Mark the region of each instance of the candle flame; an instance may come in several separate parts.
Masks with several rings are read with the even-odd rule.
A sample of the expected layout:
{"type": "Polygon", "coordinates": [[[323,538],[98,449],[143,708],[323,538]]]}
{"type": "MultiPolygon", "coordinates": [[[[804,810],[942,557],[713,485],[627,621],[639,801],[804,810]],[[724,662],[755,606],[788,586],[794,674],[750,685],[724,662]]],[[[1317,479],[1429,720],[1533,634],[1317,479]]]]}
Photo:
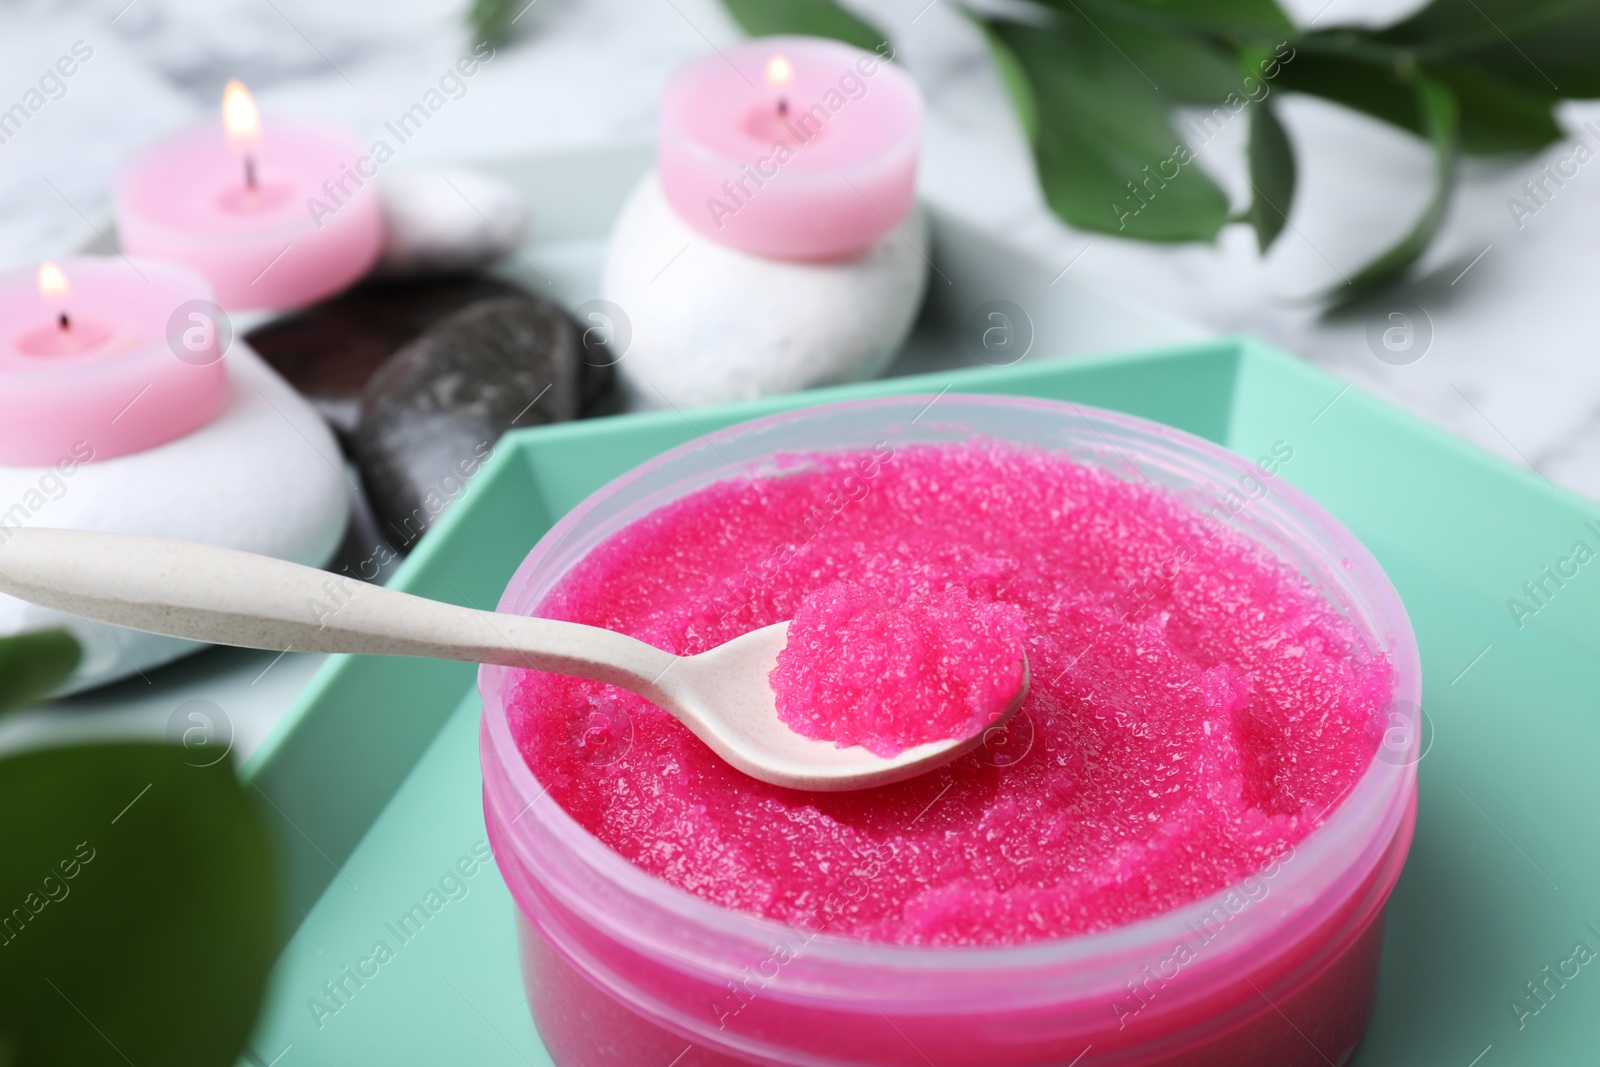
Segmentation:
{"type": "Polygon", "coordinates": [[[775,89],[780,89],[789,85],[794,79],[794,69],[789,60],[781,54],[774,54],[769,60],[765,69],[765,79],[769,86],[775,89]]]}
{"type": "Polygon", "coordinates": [[[42,262],[38,272],[38,287],[41,297],[50,300],[57,300],[67,296],[70,288],[64,272],[52,262],[42,262]]]}
{"type": "Polygon", "coordinates": [[[223,124],[228,140],[237,147],[251,147],[259,140],[261,132],[260,115],[252,96],[239,80],[231,80],[225,87],[222,102],[223,124]]]}

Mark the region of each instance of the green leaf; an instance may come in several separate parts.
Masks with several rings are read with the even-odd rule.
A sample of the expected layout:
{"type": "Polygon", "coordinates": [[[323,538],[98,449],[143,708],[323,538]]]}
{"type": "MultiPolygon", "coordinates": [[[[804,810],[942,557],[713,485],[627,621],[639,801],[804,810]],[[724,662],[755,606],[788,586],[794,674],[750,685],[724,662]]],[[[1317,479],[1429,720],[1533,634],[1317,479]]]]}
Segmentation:
{"type": "Polygon", "coordinates": [[[26,634],[0,639],[0,714],[32,703],[43,698],[59,687],[70,676],[80,660],[82,649],[67,630],[57,629],[26,634]]]}
{"type": "Polygon", "coordinates": [[[1058,18],[1062,27],[1092,31],[1142,74],[1147,84],[1174,103],[1221,103],[1231,94],[1242,90],[1233,55],[1211,35],[1194,25],[1176,21],[1135,0],[1068,0],[1058,18]]]}
{"type": "Polygon", "coordinates": [[[887,42],[884,34],[830,0],[724,0],[725,7],[746,32],[753,36],[784,34],[797,34],[837,39],[869,51],[874,51],[887,42]]]}
{"type": "MultiPolygon", "coordinates": [[[[983,29],[994,61],[1034,147],[1037,172],[1046,200],[1061,220],[1081,228],[1151,241],[1211,240],[1227,219],[1227,197],[1199,168],[1173,126],[1173,108],[1180,104],[1208,105],[1211,113],[1188,125],[1205,142],[1240,113],[1245,96],[1259,103],[1250,116],[1253,202],[1245,214],[1265,252],[1285,229],[1297,178],[1292,146],[1258,84],[1241,78],[1240,71],[1278,91],[1305,92],[1353,109],[1430,140],[1436,157],[1434,196],[1412,229],[1348,281],[1350,291],[1380,285],[1404,272],[1427,249],[1452,195],[1458,153],[1532,152],[1562,137],[1553,109],[1562,98],[1600,95],[1600,3],[1595,0],[1438,0],[1387,29],[1296,30],[1276,0],[1033,0],[1023,22],[971,16],[983,29]]],[[[802,31],[866,40],[861,31],[818,25],[839,18],[864,26],[830,2],[724,0],[750,32],[802,31]]]]}
{"type": "Polygon", "coordinates": [[[1433,198],[1413,228],[1398,242],[1359,271],[1335,292],[1341,295],[1353,296],[1389,282],[1405,271],[1426,249],[1445,214],[1454,185],[1458,147],[1458,113],[1455,98],[1447,87],[1427,77],[1419,77],[1416,82],[1416,101],[1421,123],[1426,129],[1435,152],[1435,188],[1433,198]]]}
{"type": "Polygon", "coordinates": [[[1600,95],[1600,5],[1590,0],[1437,0],[1379,35],[1384,40],[1414,48],[1423,59],[1448,59],[1486,69],[1532,93],[1570,98],[1592,98],[1600,95]]]}
{"type": "Polygon", "coordinates": [[[1270,104],[1263,101],[1251,107],[1249,159],[1253,199],[1247,218],[1257,233],[1259,250],[1264,254],[1285,227],[1293,198],[1296,180],[1295,160],[1287,134],[1270,104]]]}
{"type": "Polygon", "coordinates": [[[1281,91],[1301,92],[1321,97],[1359,111],[1419,135],[1426,134],[1422,119],[1418,111],[1414,86],[1415,68],[1401,65],[1386,57],[1362,49],[1363,42],[1355,33],[1317,35],[1296,43],[1294,56],[1282,65],[1276,88],[1281,91]]]}
{"type": "Polygon", "coordinates": [[[1037,104],[1036,167],[1047,202],[1059,218],[1078,228],[1155,241],[1211,240],[1226,220],[1229,205],[1219,187],[1197,167],[1169,121],[1172,98],[1159,90],[1132,56],[1084,16],[1064,13],[1054,26],[1043,28],[1004,22],[990,24],[993,31],[1014,54],[1037,104]]]}
{"type": "Polygon", "coordinates": [[[1535,150],[1560,138],[1562,132],[1553,117],[1553,98],[1526,90],[1487,71],[1451,61],[1429,61],[1418,68],[1414,54],[1396,50],[1359,31],[1340,31],[1312,36],[1297,44],[1297,56],[1283,68],[1277,88],[1319,96],[1362,112],[1423,137],[1429,132],[1416,103],[1415,80],[1420,72],[1451,89],[1458,101],[1461,150],[1478,155],[1535,150]]]}
{"type": "Polygon", "coordinates": [[[1037,103],[1025,72],[1017,56],[988,23],[974,16],[974,21],[982,32],[998,74],[1012,102],[1020,124],[1031,144],[1036,141],[1038,133],[1038,112],[1037,103]]]}
{"type": "Polygon", "coordinates": [[[1149,75],[1161,95],[1177,104],[1218,104],[1237,92],[1242,98],[1241,81],[1230,55],[1204,37],[1171,35],[1151,31],[1133,22],[1102,18],[1096,20],[1096,29],[1109,36],[1109,43],[1127,57],[1128,62],[1149,75]]]}
{"type": "Polygon", "coordinates": [[[1261,32],[1289,34],[1293,29],[1293,24],[1274,0],[1122,0],[1127,4],[1160,13],[1175,20],[1230,34],[1261,32]]]}
{"type": "Polygon", "coordinates": [[[0,760],[0,953],[0,1049],[7,1063],[123,1067],[128,1063],[233,1067],[247,1040],[274,956],[275,880],[266,831],[226,761],[209,767],[190,766],[180,746],[132,742],[37,750],[0,760]]]}
{"type": "Polygon", "coordinates": [[[1534,152],[1562,138],[1563,132],[1554,117],[1554,98],[1529,92],[1482,69],[1451,63],[1430,63],[1425,66],[1427,74],[1448,87],[1455,94],[1460,108],[1461,148],[1465,153],[1485,155],[1534,152]]]}
{"type": "Polygon", "coordinates": [[[481,41],[495,46],[503,43],[509,35],[512,23],[526,6],[527,0],[473,0],[468,13],[468,23],[473,32],[475,41],[481,41]]]}

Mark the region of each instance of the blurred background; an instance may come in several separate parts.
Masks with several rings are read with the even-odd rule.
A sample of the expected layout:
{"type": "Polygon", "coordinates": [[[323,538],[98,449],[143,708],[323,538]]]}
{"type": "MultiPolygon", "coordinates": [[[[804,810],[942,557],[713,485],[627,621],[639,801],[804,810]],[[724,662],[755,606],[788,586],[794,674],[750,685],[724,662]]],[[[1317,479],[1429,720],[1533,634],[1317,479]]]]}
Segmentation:
{"type": "MultiPolygon", "coordinates": [[[[1508,201],[1549,162],[1566,157],[1600,105],[1564,102],[1557,111],[1566,136],[1536,156],[1468,160],[1438,236],[1410,278],[1377,298],[1330,314],[1314,296],[1337,284],[1408,228],[1428,201],[1433,161],[1427,144],[1368,117],[1310,97],[1284,94],[1278,106],[1300,166],[1297,194],[1284,235],[1263,258],[1248,225],[1228,225],[1215,244],[1150,244],[1072,232],[1044,207],[1021,129],[976,29],[952,0],[878,0],[845,4],[889,33],[929,100],[922,189],[943,206],[1067,269],[1079,285],[1121,294],[1216,332],[1249,331],[1581,494],[1600,499],[1600,372],[1592,311],[1600,270],[1593,248],[1600,233],[1600,167],[1584,167],[1531,215],[1516,216],[1508,201]],[[1385,320],[1392,306],[1422,308],[1425,355],[1401,367],[1377,359],[1366,337],[1369,321],[1385,320]]],[[[281,0],[90,0],[79,3],[0,3],[0,101],[13,102],[76,40],[94,49],[66,90],[0,146],[0,268],[22,267],[82,245],[107,223],[110,180],[120,160],[162,132],[212,113],[229,78],[246,81],[266,112],[324,117],[374,137],[471,47],[466,11],[460,3],[281,0]]],[[[536,0],[514,10],[510,34],[468,88],[401,149],[405,165],[496,159],[577,147],[649,141],[659,87],[676,63],[743,36],[717,0],[536,0]]],[[[1385,25],[1422,5],[1369,0],[1290,0],[1283,5],[1302,26],[1385,25]]],[[[1243,152],[1249,123],[1234,121],[1197,151],[1197,161],[1242,209],[1251,200],[1243,152]]],[[[535,225],[562,212],[561,204],[535,204],[535,225]]]]}

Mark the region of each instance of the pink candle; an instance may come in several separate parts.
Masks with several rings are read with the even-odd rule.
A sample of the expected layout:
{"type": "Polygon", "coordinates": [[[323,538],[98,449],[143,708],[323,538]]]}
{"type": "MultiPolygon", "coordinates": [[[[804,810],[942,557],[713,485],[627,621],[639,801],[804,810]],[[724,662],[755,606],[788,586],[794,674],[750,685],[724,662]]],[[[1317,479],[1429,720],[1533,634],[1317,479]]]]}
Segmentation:
{"type": "Polygon", "coordinates": [[[659,123],[658,165],[667,200],[686,223],[709,238],[751,254],[778,259],[814,261],[846,258],[864,251],[907,215],[913,205],[923,103],[913,79],[879,56],[832,41],[801,37],[766,37],[691,62],[673,75],[662,96],[659,123]]]}
{"type": "Polygon", "coordinates": [[[145,450],[185,435],[213,420],[227,402],[227,379],[222,357],[225,340],[205,279],[185,267],[168,263],[83,257],[0,278],[0,465],[45,467],[65,460],[102,460],[145,450]]]}
{"type": "Polygon", "coordinates": [[[264,126],[245,88],[235,81],[224,96],[224,124],[205,123],[154,144],[130,160],[117,177],[113,194],[121,246],[133,255],[183,262],[206,276],[220,304],[228,309],[297,307],[338,291],[365,275],[380,252],[383,230],[380,206],[371,185],[370,157],[350,133],[279,119],[264,126]]]}

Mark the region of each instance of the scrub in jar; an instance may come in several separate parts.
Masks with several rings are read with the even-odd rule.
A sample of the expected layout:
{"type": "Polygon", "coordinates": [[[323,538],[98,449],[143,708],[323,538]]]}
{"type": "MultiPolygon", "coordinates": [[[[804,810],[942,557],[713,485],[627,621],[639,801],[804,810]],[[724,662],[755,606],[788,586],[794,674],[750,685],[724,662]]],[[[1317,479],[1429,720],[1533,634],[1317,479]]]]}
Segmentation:
{"type": "MultiPolygon", "coordinates": [[[[656,510],[591,551],[540,605],[539,614],[616,629],[675,652],[692,655],[760,626],[789,619],[816,641],[790,646],[836,689],[853,659],[827,640],[855,626],[909,625],[930,639],[956,614],[980,620],[975,650],[999,648],[1016,625],[1031,668],[1032,685],[998,752],[981,749],[938,772],[874,791],[805,794],[758,783],[724,764],[670,716],[636,696],[588,681],[527,671],[519,676],[509,702],[510,727],[532,771],[576,822],[642,870],[724,907],[851,937],[913,945],[1008,945],[1110,928],[1196,900],[1269,866],[1319,824],[1370,764],[1392,688],[1391,665],[1301,575],[1252,541],[1149,483],[1127,481],[1045,450],[985,440],[788,458],[781,474],[717,483],[656,510]]],[[[832,735],[883,747],[916,743],[915,718],[902,707],[875,719],[849,700],[832,735]]],[[[781,711],[792,698],[790,722],[816,737],[826,725],[804,722],[805,672],[773,673],[781,711]]],[[[941,674],[937,663],[906,677],[917,685],[973,683],[982,673],[941,674]]],[[[959,716],[930,729],[960,732],[959,716]]]]}

